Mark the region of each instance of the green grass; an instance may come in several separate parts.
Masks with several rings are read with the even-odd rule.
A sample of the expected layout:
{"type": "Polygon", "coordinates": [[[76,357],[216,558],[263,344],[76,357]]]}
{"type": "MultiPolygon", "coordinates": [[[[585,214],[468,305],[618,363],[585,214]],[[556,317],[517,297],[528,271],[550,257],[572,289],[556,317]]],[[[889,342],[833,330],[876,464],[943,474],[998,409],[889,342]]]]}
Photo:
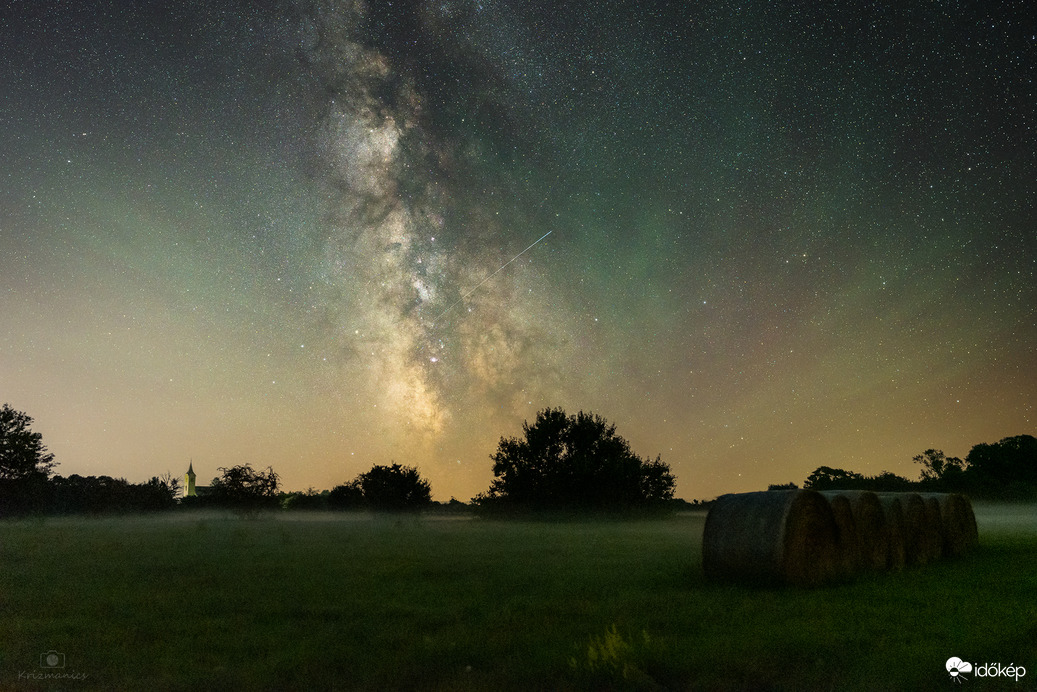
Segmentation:
{"type": "Polygon", "coordinates": [[[1009,522],[996,506],[980,507],[981,549],[968,558],[817,590],[751,588],[705,583],[701,573],[700,542],[704,516],[639,521],[559,523],[292,517],[249,519],[200,515],[0,522],[0,689],[653,689],[949,689],[944,663],[949,657],[1026,666],[1023,682],[970,679],[973,689],[1034,689],[1037,678],[1037,536],[1031,523],[1033,507],[1009,522]],[[40,653],[52,650],[66,654],[62,671],[40,669],[40,653]],[[86,680],[26,680],[24,675],[52,672],[86,675],[86,680]]]}

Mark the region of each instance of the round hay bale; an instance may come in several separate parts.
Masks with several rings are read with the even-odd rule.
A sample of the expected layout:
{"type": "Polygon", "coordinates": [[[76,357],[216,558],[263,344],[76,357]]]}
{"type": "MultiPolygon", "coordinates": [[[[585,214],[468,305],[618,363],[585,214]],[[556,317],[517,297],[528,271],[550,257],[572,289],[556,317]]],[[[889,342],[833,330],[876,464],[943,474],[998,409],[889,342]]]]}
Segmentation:
{"type": "Polygon", "coordinates": [[[906,563],[906,532],[904,510],[898,493],[883,493],[876,495],[884,511],[887,542],[887,550],[886,563],[887,569],[896,571],[902,569],[906,563]]]}
{"type": "Polygon", "coordinates": [[[978,547],[978,526],[971,502],[968,497],[961,495],[957,495],[961,500],[961,510],[962,521],[964,528],[966,552],[978,547]]]}
{"type": "Polygon", "coordinates": [[[921,495],[924,506],[926,527],[930,537],[927,543],[929,548],[928,562],[936,561],[945,555],[945,530],[942,516],[943,512],[939,499],[931,496],[921,495]]]}
{"type": "Polygon", "coordinates": [[[850,501],[845,496],[839,495],[832,497],[826,495],[838,529],[838,545],[840,556],[840,571],[842,577],[851,578],[859,572],[861,567],[861,555],[857,528],[850,501]]]}
{"type": "Polygon", "coordinates": [[[898,493],[904,511],[906,562],[910,565],[923,565],[934,560],[940,547],[936,525],[930,523],[925,503],[918,493],[898,493]]]}
{"type": "Polygon", "coordinates": [[[947,557],[957,557],[966,553],[978,544],[978,532],[975,518],[969,499],[963,495],[955,493],[932,493],[924,496],[929,502],[934,500],[939,504],[943,528],[943,554],[947,557]]]}
{"type": "Polygon", "coordinates": [[[886,569],[889,549],[885,514],[878,498],[874,492],[866,491],[828,491],[821,493],[831,502],[834,497],[842,497],[847,500],[853,515],[861,564],[864,569],[882,570],[886,569]]]}
{"type": "Polygon", "coordinates": [[[706,518],[703,539],[703,567],[707,578],[755,583],[783,583],[807,586],[820,585],[838,576],[840,561],[837,525],[830,505],[819,493],[807,490],[787,490],[724,495],[714,501],[706,518]]]}

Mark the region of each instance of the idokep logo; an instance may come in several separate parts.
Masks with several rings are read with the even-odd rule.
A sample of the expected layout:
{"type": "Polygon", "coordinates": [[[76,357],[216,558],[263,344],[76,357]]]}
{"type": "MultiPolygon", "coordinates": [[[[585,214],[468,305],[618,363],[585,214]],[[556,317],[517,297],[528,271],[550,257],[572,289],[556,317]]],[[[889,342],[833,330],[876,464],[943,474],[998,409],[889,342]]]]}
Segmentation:
{"type": "Polygon", "coordinates": [[[968,679],[964,673],[972,673],[972,665],[956,657],[952,657],[947,660],[946,664],[946,668],[952,680],[960,684],[964,680],[968,679]]]}
{"type": "Polygon", "coordinates": [[[964,674],[973,674],[976,678],[993,677],[1003,677],[1014,678],[1017,683],[1026,673],[1025,667],[1012,665],[1004,666],[999,663],[974,664],[963,661],[957,657],[952,657],[947,660],[945,667],[952,680],[960,684],[969,678],[964,674]]]}

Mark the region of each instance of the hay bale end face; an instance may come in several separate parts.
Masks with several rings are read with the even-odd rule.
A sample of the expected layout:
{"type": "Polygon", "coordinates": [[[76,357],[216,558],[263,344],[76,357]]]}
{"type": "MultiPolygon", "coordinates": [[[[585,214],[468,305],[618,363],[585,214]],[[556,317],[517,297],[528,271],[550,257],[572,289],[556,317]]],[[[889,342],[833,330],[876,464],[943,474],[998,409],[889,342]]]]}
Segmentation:
{"type": "Polygon", "coordinates": [[[963,555],[977,546],[978,542],[978,532],[974,514],[969,499],[961,494],[953,493],[932,493],[923,496],[926,501],[938,503],[942,522],[943,552],[944,557],[957,557],[963,555]]]}
{"type": "Polygon", "coordinates": [[[829,491],[821,493],[831,502],[835,502],[834,498],[845,498],[851,509],[857,534],[857,539],[862,568],[880,571],[886,569],[889,549],[885,514],[882,506],[875,493],[868,491],[829,491]]]}
{"type": "Polygon", "coordinates": [[[966,496],[961,495],[957,495],[961,500],[961,506],[963,529],[965,536],[965,541],[964,541],[966,552],[975,548],[978,546],[978,526],[971,502],[966,496]]]}
{"type": "Polygon", "coordinates": [[[885,518],[887,545],[887,556],[886,563],[887,569],[896,571],[902,569],[906,563],[906,534],[905,517],[900,495],[892,493],[885,493],[876,495],[882,506],[885,518]]]}
{"type": "Polygon", "coordinates": [[[941,504],[937,498],[923,495],[921,498],[924,504],[926,524],[926,529],[928,536],[927,543],[929,550],[927,557],[927,562],[933,562],[944,556],[946,543],[944,522],[942,516],[943,512],[941,504]]]}
{"type": "Polygon", "coordinates": [[[905,546],[906,563],[910,565],[924,565],[934,560],[942,551],[937,527],[932,523],[924,501],[917,493],[898,493],[904,514],[905,546]]]}
{"type": "Polygon", "coordinates": [[[862,561],[858,531],[850,502],[846,497],[837,495],[833,497],[826,497],[832,510],[838,530],[838,541],[840,557],[840,566],[841,576],[845,578],[851,578],[859,572],[862,561]]]}
{"type": "Polygon", "coordinates": [[[807,586],[819,585],[839,577],[841,561],[838,526],[828,501],[819,493],[808,490],[786,490],[723,495],[714,502],[706,519],[703,538],[703,566],[706,576],[711,579],[765,584],[782,583],[807,586]]]}

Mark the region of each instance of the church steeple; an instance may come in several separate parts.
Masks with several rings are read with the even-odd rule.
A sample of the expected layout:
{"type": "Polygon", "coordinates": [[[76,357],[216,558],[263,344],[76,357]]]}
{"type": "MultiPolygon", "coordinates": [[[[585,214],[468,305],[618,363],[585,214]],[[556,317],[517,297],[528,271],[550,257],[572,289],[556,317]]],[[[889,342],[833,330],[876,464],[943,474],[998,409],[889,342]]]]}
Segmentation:
{"type": "Polygon", "coordinates": [[[196,488],[195,483],[196,479],[196,475],[193,469],[193,459],[189,464],[189,468],[185,476],[185,482],[183,496],[186,497],[191,497],[196,496],[196,488]]]}

